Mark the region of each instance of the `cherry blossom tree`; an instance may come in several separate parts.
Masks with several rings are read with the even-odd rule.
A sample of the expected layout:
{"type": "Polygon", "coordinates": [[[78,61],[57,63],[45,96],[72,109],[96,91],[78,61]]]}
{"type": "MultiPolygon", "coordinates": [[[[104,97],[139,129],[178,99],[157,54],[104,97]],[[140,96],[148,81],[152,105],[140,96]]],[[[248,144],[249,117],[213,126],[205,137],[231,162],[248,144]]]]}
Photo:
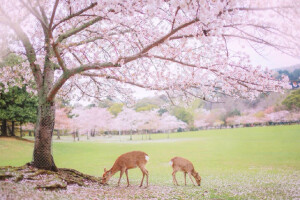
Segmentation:
{"type": "Polygon", "coordinates": [[[112,122],[113,115],[105,108],[100,108],[95,107],[87,109],[81,108],[77,108],[72,111],[72,114],[76,115],[75,116],[71,121],[72,121],[73,132],[74,131],[78,130],[81,134],[89,133],[88,132],[93,129],[104,130],[112,130],[111,126],[112,122]]]}
{"type": "Polygon", "coordinates": [[[156,110],[150,111],[136,112],[135,110],[127,108],[123,108],[125,109],[120,113],[118,115],[116,118],[114,118],[110,124],[112,130],[123,130],[127,131],[134,130],[147,130],[145,129],[152,130],[168,130],[177,128],[181,127],[182,128],[186,128],[187,124],[179,120],[174,116],[171,115],[167,113],[164,113],[161,117],[159,114],[156,110]]]}
{"type": "Polygon", "coordinates": [[[289,121],[290,119],[290,112],[286,110],[282,110],[282,111],[275,112],[268,114],[267,115],[267,119],[268,117],[269,121],[276,122],[282,122],[289,121]]]}
{"type": "Polygon", "coordinates": [[[130,140],[132,140],[132,132],[138,130],[139,122],[140,124],[142,120],[143,122],[143,114],[132,109],[126,107],[124,108],[123,108],[122,112],[118,114],[118,116],[112,120],[111,127],[114,130],[118,130],[120,134],[120,131],[130,131],[130,140]]]}
{"type": "Polygon", "coordinates": [[[198,119],[194,121],[194,126],[197,127],[205,127],[209,125],[210,124],[206,122],[205,119],[198,119]]]}
{"type": "Polygon", "coordinates": [[[123,108],[123,109],[117,116],[117,117],[112,120],[110,129],[119,131],[120,134],[121,132],[122,131],[131,131],[136,129],[136,124],[137,122],[140,118],[139,113],[138,113],[131,109],[127,108],[123,108]]]}
{"type": "Polygon", "coordinates": [[[175,116],[168,114],[170,113],[165,113],[160,117],[159,122],[159,124],[157,129],[165,131],[168,131],[173,129],[182,128],[187,128],[187,124],[185,122],[178,120],[175,116]]]}
{"type": "Polygon", "coordinates": [[[55,128],[59,130],[57,130],[58,132],[58,138],[59,136],[59,131],[62,130],[70,130],[72,127],[72,123],[70,117],[69,119],[67,112],[68,114],[69,109],[67,108],[58,108],[57,110],[56,108],[55,115],[55,128]]]}
{"type": "Polygon", "coordinates": [[[227,123],[231,125],[244,124],[248,124],[261,123],[265,123],[271,120],[267,119],[269,118],[263,117],[258,117],[254,115],[249,114],[249,115],[240,116],[236,116],[230,117],[227,119],[226,120],[227,123]]]}
{"type": "Polygon", "coordinates": [[[231,41],[244,41],[257,50],[267,46],[290,55],[299,55],[299,1],[289,0],[193,0],[189,1],[179,0],[167,0],[163,1],[153,0],[138,1],[104,0],[95,1],[77,0],[16,0],[2,2],[0,6],[0,31],[9,36],[13,34],[17,37],[9,38],[9,51],[23,57],[24,61],[20,67],[5,67],[0,69],[1,82],[13,81],[10,77],[19,74],[25,82],[35,82],[33,89],[39,96],[38,118],[36,127],[35,144],[32,165],[39,168],[57,170],[51,152],[51,139],[53,131],[55,114],[55,97],[59,95],[70,98],[86,96],[101,99],[107,96],[129,97],[131,91],[126,85],[133,85],[154,90],[165,90],[170,98],[179,95],[185,98],[198,97],[212,101],[217,100],[215,94],[221,93],[236,97],[240,96],[254,99],[260,92],[271,91],[279,91],[287,85],[287,80],[279,81],[273,79],[270,73],[257,66],[252,66],[248,56],[236,49],[229,48],[231,41]]]}
{"type": "MultiPolygon", "coordinates": [[[[156,121],[157,117],[152,111],[136,112],[135,110],[128,108],[124,108],[122,112],[118,114],[118,116],[114,119],[113,120],[111,124],[113,129],[115,130],[122,131],[129,131],[140,130],[149,129],[153,128],[152,123],[154,121],[156,121]],[[151,123],[151,128],[150,126],[151,123]]],[[[132,135],[130,138],[132,139],[132,135]]]]}

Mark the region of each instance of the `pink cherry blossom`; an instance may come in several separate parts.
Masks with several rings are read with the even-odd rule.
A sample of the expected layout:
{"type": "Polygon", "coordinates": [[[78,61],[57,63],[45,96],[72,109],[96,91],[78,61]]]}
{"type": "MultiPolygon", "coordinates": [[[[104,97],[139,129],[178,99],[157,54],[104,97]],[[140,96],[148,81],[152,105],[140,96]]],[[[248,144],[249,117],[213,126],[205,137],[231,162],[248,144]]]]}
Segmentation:
{"type": "Polygon", "coordinates": [[[148,1],[109,1],[103,0],[92,3],[85,1],[52,1],[40,1],[27,4],[22,1],[7,1],[1,5],[0,15],[1,19],[0,24],[3,40],[9,40],[9,49],[23,57],[25,62],[14,69],[10,68],[1,68],[0,81],[6,83],[12,81],[11,76],[23,76],[24,83],[34,79],[38,85],[42,84],[41,80],[45,69],[45,58],[47,57],[51,63],[57,66],[54,73],[54,83],[48,93],[48,100],[52,100],[57,94],[65,97],[89,98],[93,97],[102,98],[108,95],[120,95],[125,98],[129,97],[130,90],[126,85],[133,85],[154,90],[167,90],[171,96],[184,95],[188,97],[206,97],[206,99],[217,100],[213,95],[220,92],[234,96],[254,98],[262,91],[279,91],[283,88],[288,87],[286,77],[281,82],[272,78],[271,74],[258,66],[251,66],[248,55],[239,50],[233,50],[230,45],[231,41],[247,41],[257,52],[265,45],[291,55],[299,56],[299,22],[298,18],[299,8],[299,2],[290,0],[266,1],[257,0],[229,1],[220,0],[212,1],[148,1]],[[12,40],[7,37],[13,34],[17,35],[18,40],[12,40]],[[50,48],[54,51],[49,53],[46,48],[50,48]]]}

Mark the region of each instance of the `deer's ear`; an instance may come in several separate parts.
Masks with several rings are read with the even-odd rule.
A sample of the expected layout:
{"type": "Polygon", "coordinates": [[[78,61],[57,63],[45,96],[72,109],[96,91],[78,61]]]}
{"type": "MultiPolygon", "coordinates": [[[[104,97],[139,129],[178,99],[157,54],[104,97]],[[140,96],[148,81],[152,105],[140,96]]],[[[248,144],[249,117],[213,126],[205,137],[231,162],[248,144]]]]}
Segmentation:
{"type": "Polygon", "coordinates": [[[105,173],[107,171],[105,167],[104,170],[105,173]]]}

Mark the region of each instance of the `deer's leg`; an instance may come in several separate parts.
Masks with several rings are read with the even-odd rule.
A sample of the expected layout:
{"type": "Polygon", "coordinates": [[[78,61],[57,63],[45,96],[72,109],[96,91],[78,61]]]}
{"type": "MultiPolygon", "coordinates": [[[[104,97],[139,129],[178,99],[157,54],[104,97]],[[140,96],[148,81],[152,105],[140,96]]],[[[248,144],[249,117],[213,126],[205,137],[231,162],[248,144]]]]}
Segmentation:
{"type": "Polygon", "coordinates": [[[175,185],[179,186],[179,185],[176,179],[176,174],[177,170],[174,169],[172,174],[174,182],[175,185]]]}
{"type": "Polygon", "coordinates": [[[139,166],[140,169],[143,175],[141,182],[139,187],[142,187],[144,179],[145,173],[142,166],[139,166]]]}
{"type": "Polygon", "coordinates": [[[148,174],[149,176],[148,170],[145,169],[147,178],[147,186],[146,186],[147,188],[149,184],[148,181],[148,177],[149,179],[148,174]]]}
{"type": "Polygon", "coordinates": [[[145,174],[143,171],[142,174],[143,172],[143,176],[139,187],[142,187],[145,174]]]}
{"type": "Polygon", "coordinates": [[[123,167],[120,171],[120,176],[118,181],[118,185],[117,183],[118,187],[120,185],[120,181],[125,170],[123,167]]]}
{"type": "Polygon", "coordinates": [[[186,174],[188,173],[184,172],[185,185],[186,187],[186,174]]]}
{"type": "Polygon", "coordinates": [[[192,178],[191,173],[188,173],[189,176],[194,186],[195,186],[195,184],[192,178]]]}
{"type": "Polygon", "coordinates": [[[146,174],[147,182],[147,186],[145,187],[148,187],[148,172],[144,166],[139,166],[143,174],[143,176],[140,186],[140,188],[143,184],[144,177],[146,174]]]}
{"type": "Polygon", "coordinates": [[[176,185],[174,177],[173,173],[174,175],[174,169],[172,174],[173,184],[176,185]]]}
{"type": "Polygon", "coordinates": [[[148,170],[145,169],[147,168],[143,168],[143,175],[144,173],[143,178],[145,174],[147,179],[147,185],[146,186],[147,188],[149,184],[148,179],[148,170]]]}
{"type": "Polygon", "coordinates": [[[127,187],[129,187],[130,186],[129,182],[128,173],[128,169],[126,169],[125,172],[127,179],[127,187]]]}

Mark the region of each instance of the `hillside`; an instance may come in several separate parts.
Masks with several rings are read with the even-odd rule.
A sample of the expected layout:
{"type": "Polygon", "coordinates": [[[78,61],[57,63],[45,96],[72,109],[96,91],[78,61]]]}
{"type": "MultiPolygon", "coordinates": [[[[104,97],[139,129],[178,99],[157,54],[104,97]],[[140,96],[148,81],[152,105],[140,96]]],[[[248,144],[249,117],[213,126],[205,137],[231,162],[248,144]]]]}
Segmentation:
{"type": "Polygon", "coordinates": [[[289,72],[292,72],[297,69],[300,69],[300,64],[295,65],[291,66],[276,68],[272,70],[278,71],[283,70],[281,71],[286,70],[289,72]]]}

